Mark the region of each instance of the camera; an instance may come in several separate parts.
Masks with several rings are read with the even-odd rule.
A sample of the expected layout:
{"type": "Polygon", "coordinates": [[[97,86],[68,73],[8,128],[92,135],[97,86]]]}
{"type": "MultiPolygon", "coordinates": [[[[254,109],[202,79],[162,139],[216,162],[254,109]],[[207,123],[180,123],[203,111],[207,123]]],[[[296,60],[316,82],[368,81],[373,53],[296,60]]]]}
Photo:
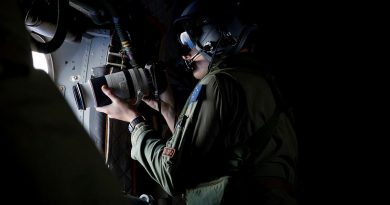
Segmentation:
{"type": "Polygon", "coordinates": [[[160,63],[152,63],[150,64],[146,64],[144,68],[135,68],[127,69],[114,73],[95,78],[91,78],[87,83],[78,83],[73,86],[73,92],[76,103],[79,110],[84,110],[90,107],[99,107],[111,104],[113,102],[102,92],[101,87],[105,85],[112,89],[115,95],[122,99],[129,100],[136,100],[136,105],[145,97],[158,98],[159,94],[165,91],[167,86],[166,77],[164,76],[164,72],[160,63]]]}

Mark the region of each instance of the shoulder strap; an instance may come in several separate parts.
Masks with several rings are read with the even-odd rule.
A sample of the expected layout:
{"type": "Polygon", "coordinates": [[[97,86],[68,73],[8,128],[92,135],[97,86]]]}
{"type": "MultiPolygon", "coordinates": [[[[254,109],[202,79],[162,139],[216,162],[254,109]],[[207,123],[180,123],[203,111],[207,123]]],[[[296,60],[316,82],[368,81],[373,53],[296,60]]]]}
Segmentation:
{"type": "Polygon", "coordinates": [[[271,138],[272,134],[276,127],[278,123],[281,111],[280,109],[275,109],[274,113],[266,123],[255,132],[252,136],[254,136],[250,142],[246,144],[241,144],[234,147],[230,153],[231,155],[228,159],[229,168],[229,172],[233,173],[241,173],[249,170],[260,161],[261,154],[264,149],[271,138]]]}
{"type": "MultiPolygon", "coordinates": [[[[275,98],[277,104],[273,114],[265,123],[265,124],[256,130],[253,134],[250,141],[246,145],[242,144],[237,146],[233,148],[232,156],[230,157],[229,162],[233,172],[241,171],[242,167],[245,170],[258,163],[261,159],[261,154],[265,148],[272,136],[272,134],[276,127],[278,123],[280,116],[282,112],[286,113],[289,112],[287,104],[282,98],[281,93],[273,77],[270,73],[266,71],[262,68],[263,66],[253,59],[247,58],[251,60],[245,65],[253,67],[253,66],[260,67],[253,72],[259,72],[265,79],[268,83],[275,98]]],[[[228,71],[236,69],[232,67],[226,67],[224,68],[220,68],[212,71],[210,74],[215,74],[220,73],[228,76],[235,80],[235,77],[228,71]]]]}
{"type": "MultiPolygon", "coordinates": [[[[237,146],[233,148],[232,156],[229,160],[229,164],[231,165],[231,171],[234,172],[240,171],[240,169],[244,167],[241,166],[250,166],[254,165],[258,163],[260,159],[261,153],[263,151],[271,137],[273,132],[276,127],[278,123],[280,114],[283,110],[276,106],[273,115],[266,121],[264,125],[254,132],[252,136],[256,136],[251,138],[252,140],[246,145],[242,144],[237,146]],[[255,137],[260,136],[262,137],[255,137]]],[[[225,69],[214,70],[210,74],[220,73],[228,76],[235,80],[234,76],[227,71],[234,69],[232,68],[223,68],[225,69]]]]}

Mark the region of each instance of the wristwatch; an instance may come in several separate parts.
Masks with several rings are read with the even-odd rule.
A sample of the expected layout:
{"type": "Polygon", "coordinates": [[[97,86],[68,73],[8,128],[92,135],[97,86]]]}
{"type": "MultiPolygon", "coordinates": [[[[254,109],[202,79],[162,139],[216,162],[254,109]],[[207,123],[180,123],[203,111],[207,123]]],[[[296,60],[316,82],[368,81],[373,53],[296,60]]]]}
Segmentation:
{"type": "Polygon", "coordinates": [[[129,132],[132,133],[136,125],[142,122],[144,122],[147,120],[141,115],[138,116],[129,123],[128,128],[129,132]]]}

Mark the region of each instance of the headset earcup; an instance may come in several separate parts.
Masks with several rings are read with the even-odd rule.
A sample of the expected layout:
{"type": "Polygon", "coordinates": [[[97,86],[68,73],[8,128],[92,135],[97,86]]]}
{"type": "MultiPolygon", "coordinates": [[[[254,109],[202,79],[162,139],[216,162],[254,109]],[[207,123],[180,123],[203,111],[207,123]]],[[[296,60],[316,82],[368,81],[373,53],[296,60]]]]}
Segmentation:
{"type": "Polygon", "coordinates": [[[238,53],[243,47],[247,40],[249,35],[255,33],[259,30],[257,25],[255,24],[248,24],[250,25],[245,25],[242,30],[239,36],[238,43],[235,49],[234,53],[238,53]]]}

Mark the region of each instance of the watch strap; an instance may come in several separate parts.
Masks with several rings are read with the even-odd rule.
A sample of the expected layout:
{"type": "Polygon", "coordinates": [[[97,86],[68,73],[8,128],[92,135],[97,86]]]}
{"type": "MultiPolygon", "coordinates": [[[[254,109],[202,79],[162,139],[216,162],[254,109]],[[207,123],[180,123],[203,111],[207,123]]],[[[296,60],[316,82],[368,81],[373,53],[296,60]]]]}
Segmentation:
{"type": "Polygon", "coordinates": [[[139,115],[130,122],[128,128],[130,133],[132,133],[133,132],[135,127],[136,127],[136,125],[142,122],[145,122],[146,121],[144,117],[141,115],[139,115]]]}

